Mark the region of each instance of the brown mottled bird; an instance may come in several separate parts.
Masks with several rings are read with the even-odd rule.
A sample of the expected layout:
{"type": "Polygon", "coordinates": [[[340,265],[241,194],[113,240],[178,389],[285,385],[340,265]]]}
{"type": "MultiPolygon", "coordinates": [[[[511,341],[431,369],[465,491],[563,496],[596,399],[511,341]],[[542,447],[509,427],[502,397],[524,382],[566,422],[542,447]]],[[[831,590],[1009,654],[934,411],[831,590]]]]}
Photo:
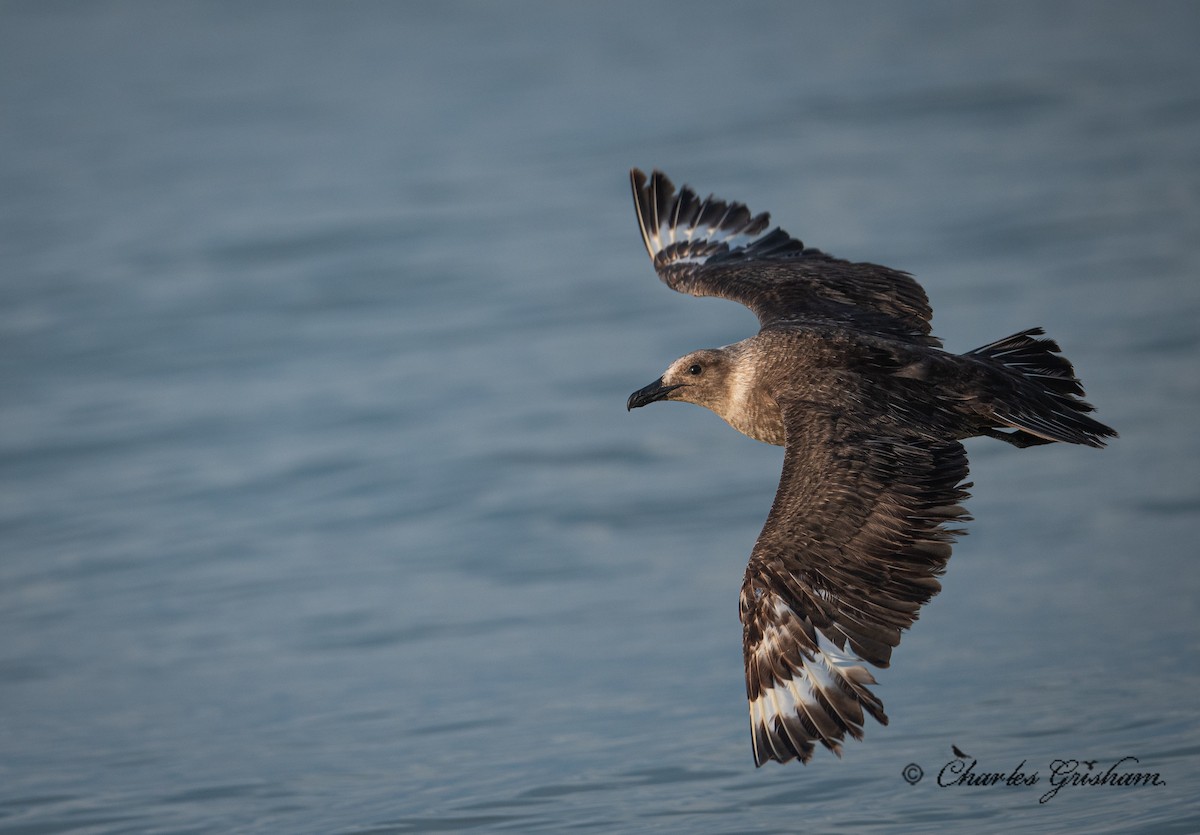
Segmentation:
{"type": "Polygon", "coordinates": [[[1040,328],[1029,329],[963,354],[946,353],[931,332],[928,296],[908,273],[873,264],[848,262],[807,247],[740,203],[699,197],[656,171],[649,177],[635,168],[630,176],[641,233],[657,274],[672,290],[738,301],[758,315],[758,334],[726,347],[700,350],[675,360],[659,379],[629,396],[628,409],[665,399],[704,405],[750,438],[785,447],[783,470],[775,500],[749,560],[739,599],[754,762],[810,760],[817,742],[840,755],[845,734],[861,740],[865,713],[886,725],[882,702],[868,687],[876,682],[865,664],[883,668],[923,604],[935,595],[965,513],[967,459],[960,439],[985,435],[1021,448],[1058,441],[1100,447],[1117,432],[1093,419],[1071,364],[1040,328]]]}

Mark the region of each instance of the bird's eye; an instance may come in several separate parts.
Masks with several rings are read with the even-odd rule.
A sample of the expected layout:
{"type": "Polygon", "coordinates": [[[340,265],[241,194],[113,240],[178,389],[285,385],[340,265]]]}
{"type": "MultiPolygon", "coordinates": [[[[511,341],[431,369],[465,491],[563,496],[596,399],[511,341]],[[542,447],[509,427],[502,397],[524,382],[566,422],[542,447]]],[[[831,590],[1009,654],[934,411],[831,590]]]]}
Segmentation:
{"type": "Polygon", "coordinates": [[[703,370],[701,364],[693,364],[688,368],[688,373],[694,376],[697,376],[701,374],[703,370]]]}

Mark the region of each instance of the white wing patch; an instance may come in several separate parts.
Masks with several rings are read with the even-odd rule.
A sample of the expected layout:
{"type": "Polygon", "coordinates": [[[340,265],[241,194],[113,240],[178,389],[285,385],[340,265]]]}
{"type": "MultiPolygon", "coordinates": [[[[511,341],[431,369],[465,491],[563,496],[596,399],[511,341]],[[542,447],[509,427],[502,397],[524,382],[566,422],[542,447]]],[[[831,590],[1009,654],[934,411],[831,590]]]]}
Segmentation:
{"type": "Polygon", "coordinates": [[[761,682],[757,697],[748,700],[755,757],[760,764],[771,758],[783,761],[797,757],[804,761],[810,759],[817,741],[839,756],[845,733],[860,740],[864,720],[863,705],[875,716],[879,704],[865,687],[876,682],[860,658],[839,648],[806,623],[778,596],[769,593],[769,604],[761,614],[762,638],[753,648],[747,648],[748,667],[761,671],[772,671],[772,683],[761,682]],[[811,640],[797,641],[797,635],[816,635],[815,647],[811,640]]]}
{"type": "Polygon", "coordinates": [[[711,195],[701,200],[691,188],[683,187],[676,196],[674,185],[658,171],[648,180],[638,171],[633,176],[637,215],[645,246],[656,268],[683,263],[700,264],[715,256],[749,244],[769,226],[769,213],[753,215],[743,203],[720,200],[711,195]]]}

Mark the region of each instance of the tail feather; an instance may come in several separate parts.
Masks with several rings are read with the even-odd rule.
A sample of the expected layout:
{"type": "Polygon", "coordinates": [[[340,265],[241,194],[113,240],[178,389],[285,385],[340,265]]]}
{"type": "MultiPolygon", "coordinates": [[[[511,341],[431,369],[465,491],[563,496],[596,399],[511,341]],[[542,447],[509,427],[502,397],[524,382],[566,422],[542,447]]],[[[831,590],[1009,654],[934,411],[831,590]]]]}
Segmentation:
{"type": "Polygon", "coordinates": [[[1118,437],[1115,430],[1088,416],[1095,407],[1081,399],[1085,392],[1069,360],[1061,354],[1061,348],[1053,339],[1039,338],[1045,334],[1043,328],[1031,328],[971,351],[967,354],[1003,368],[1015,384],[994,402],[992,416],[1002,425],[1046,440],[1080,444],[1095,447],[1105,447],[1105,438],[1118,437]]]}

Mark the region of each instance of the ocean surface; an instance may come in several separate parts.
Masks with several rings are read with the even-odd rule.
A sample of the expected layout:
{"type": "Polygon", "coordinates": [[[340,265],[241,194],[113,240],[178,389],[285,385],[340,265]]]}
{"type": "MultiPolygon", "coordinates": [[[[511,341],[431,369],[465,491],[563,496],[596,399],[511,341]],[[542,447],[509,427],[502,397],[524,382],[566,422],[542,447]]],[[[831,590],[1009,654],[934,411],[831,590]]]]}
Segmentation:
{"type": "Polygon", "coordinates": [[[1102,832],[1197,833],[1200,823],[1200,7],[1191,2],[920,3],[300,3],[0,2],[0,833],[686,832],[691,833],[1102,832]],[[782,456],[691,405],[661,404],[627,414],[625,399],[683,353],[752,335],[756,320],[736,304],[673,294],[654,277],[636,227],[627,181],[630,166],[658,167],[703,192],[744,201],[813,247],[914,272],[930,294],[936,332],[958,352],[1037,324],[1059,340],[1118,439],[1106,450],[970,442],[974,518],[937,596],[877,678],[892,723],[805,766],[752,766],[736,603],[744,565],[775,491],[782,456]],[[1126,786],[1104,773],[1148,775],[1126,786]]]}

